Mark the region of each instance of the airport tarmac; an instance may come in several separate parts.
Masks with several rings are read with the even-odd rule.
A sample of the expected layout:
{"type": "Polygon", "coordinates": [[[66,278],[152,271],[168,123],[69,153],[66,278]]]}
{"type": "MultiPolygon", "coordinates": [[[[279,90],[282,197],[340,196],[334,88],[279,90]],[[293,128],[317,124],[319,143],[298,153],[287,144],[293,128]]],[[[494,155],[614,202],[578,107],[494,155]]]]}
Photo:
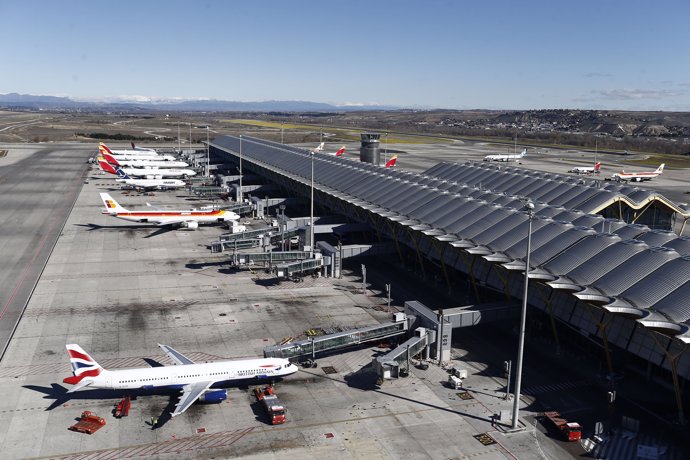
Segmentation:
{"type": "Polygon", "coordinates": [[[0,235],[0,252],[2,259],[0,266],[0,358],[9,338],[68,216],[81,187],[83,175],[87,167],[88,149],[83,145],[2,144],[0,150],[8,150],[8,154],[0,158],[0,235]]]}
{"type": "Polygon", "coordinates": [[[272,427],[246,386],[233,387],[222,404],[195,404],[185,413],[152,430],[147,421],[170,410],[170,392],[137,396],[128,417],[116,419],[110,414],[122,393],[102,390],[86,390],[69,395],[62,379],[71,374],[65,343],[78,343],[106,368],[145,367],[147,358],[170,364],[156,343],[168,344],[199,362],[260,356],[265,346],[304,335],[306,329],[322,327],[359,327],[388,320],[380,292],[361,293],[359,275],[347,272],[343,279],[307,278],[303,283],[279,282],[259,269],[234,271],[226,265],[227,254],[212,254],[207,246],[225,230],[217,227],[202,227],[198,230],[159,232],[151,226],[139,226],[101,214],[100,191],[109,191],[123,205],[134,208],[150,203],[180,207],[195,202],[184,192],[166,192],[148,196],[118,191],[111,180],[91,170],[70,214],[0,366],[0,390],[5,396],[0,404],[0,445],[4,458],[230,458],[395,458],[542,459],[584,455],[584,449],[574,454],[535,426],[536,409],[524,398],[522,417],[525,429],[511,434],[503,425],[492,426],[492,415],[513,406],[502,398],[504,383],[486,371],[486,364],[471,359],[460,363],[468,367],[467,394],[446,387],[447,371],[432,365],[426,372],[415,368],[409,378],[385,382],[377,389],[369,365],[375,356],[387,350],[371,346],[318,359],[319,368],[305,369],[277,384],[276,392],[288,407],[287,424],[272,427]],[[85,409],[105,418],[108,424],[92,436],[66,430],[85,409]]]}

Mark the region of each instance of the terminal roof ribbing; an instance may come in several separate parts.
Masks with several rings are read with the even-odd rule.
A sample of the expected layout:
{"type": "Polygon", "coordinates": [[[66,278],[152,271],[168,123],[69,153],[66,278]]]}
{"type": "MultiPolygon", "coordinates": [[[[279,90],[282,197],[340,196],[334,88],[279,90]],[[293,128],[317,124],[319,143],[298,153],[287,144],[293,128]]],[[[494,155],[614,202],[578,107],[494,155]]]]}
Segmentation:
{"type": "MultiPolygon", "coordinates": [[[[690,315],[690,272],[686,269],[673,279],[663,274],[675,267],[682,268],[688,265],[680,262],[690,250],[690,239],[667,232],[652,230],[643,225],[625,223],[615,219],[605,219],[595,213],[612,200],[620,199],[637,207],[660,196],[652,192],[617,184],[592,185],[591,181],[510,167],[470,163],[464,164],[441,163],[420,174],[385,168],[345,158],[311,153],[301,148],[250,138],[243,138],[242,152],[245,160],[306,186],[310,185],[312,157],[314,164],[314,184],[318,191],[375,214],[409,229],[512,270],[524,270],[528,216],[523,210],[525,198],[533,200],[535,205],[532,233],[531,278],[542,279],[555,289],[570,291],[588,301],[618,305],[638,312],[639,321],[649,327],[659,328],[675,335],[686,334],[690,315]],[[684,299],[673,304],[670,300],[684,299]],[[659,284],[658,279],[669,279],[659,284]]],[[[238,154],[239,138],[225,136],[212,141],[212,145],[238,154]]],[[[683,207],[670,203],[678,212],[688,212],[683,207]]]]}

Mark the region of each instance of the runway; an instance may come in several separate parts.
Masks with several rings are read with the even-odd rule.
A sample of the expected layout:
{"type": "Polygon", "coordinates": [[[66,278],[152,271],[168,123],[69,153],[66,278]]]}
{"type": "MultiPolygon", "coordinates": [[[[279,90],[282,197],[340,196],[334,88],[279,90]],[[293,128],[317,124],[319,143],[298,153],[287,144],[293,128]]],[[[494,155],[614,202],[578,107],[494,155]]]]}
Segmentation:
{"type": "Polygon", "coordinates": [[[93,149],[69,147],[54,145],[44,147],[34,144],[30,146],[1,146],[9,151],[6,157],[0,159],[0,236],[0,252],[2,259],[0,266],[0,349],[3,356],[11,335],[36,283],[80,191],[88,165],[86,161],[93,149]]]}

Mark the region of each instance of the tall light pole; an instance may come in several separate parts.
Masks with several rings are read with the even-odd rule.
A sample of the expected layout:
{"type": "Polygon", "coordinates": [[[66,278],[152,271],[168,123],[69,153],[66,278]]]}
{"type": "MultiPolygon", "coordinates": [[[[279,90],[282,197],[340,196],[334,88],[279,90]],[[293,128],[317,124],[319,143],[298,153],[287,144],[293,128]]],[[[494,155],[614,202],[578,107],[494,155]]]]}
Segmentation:
{"type": "Polygon", "coordinates": [[[284,144],[284,135],[283,137],[284,129],[284,125],[285,124],[281,123],[281,144],[284,144]]]}
{"type": "Polygon", "coordinates": [[[385,138],[384,157],[384,166],[387,162],[387,155],[388,137],[388,132],[386,132],[385,134],[385,138]]]}
{"type": "Polygon", "coordinates": [[[191,148],[192,142],[192,123],[189,123],[189,132],[190,146],[191,148]]]}
{"type": "Polygon", "coordinates": [[[239,180],[239,198],[238,203],[242,203],[243,199],[242,188],[242,179],[243,175],[242,164],[242,135],[240,135],[239,138],[240,143],[239,152],[239,171],[240,175],[239,180]]]}
{"type": "Polygon", "coordinates": [[[311,162],[311,191],[310,214],[310,258],[313,258],[314,248],[314,153],[313,150],[310,154],[311,162]]]}
{"type": "Polygon", "coordinates": [[[519,344],[517,360],[517,368],[515,376],[515,384],[512,423],[512,429],[518,429],[518,421],[520,397],[523,360],[524,344],[526,324],[526,317],[528,293],[528,287],[530,264],[531,240],[532,224],[534,205],[530,200],[524,205],[528,215],[528,227],[527,244],[525,266],[525,277],[524,284],[519,337],[519,344]]]}
{"type": "Polygon", "coordinates": [[[180,130],[180,123],[178,119],[178,137],[177,135],[178,141],[178,154],[182,153],[181,152],[181,147],[180,130]]]}
{"type": "Polygon", "coordinates": [[[209,140],[210,142],[209,135],[209,127],[207,124],[206,128],[207,132],[207,159],[206,176],[210,178],[210,147],[209,140]]]}

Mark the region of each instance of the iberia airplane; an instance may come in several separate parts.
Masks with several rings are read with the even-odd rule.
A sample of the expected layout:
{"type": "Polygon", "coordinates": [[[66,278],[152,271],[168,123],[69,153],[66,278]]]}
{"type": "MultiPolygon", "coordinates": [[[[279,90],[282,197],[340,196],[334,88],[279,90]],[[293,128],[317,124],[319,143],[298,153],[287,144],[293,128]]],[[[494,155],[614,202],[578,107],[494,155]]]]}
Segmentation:
{"type": "Polygon", "coordinates": [[[342,156],[345,152],[346,147],[344,146],[342,146],[339,150],[333,153],[327,152],[325,153],[328,155],[338,157],[342,156]]]}
{"type": "Polygon", "coordinates": [[[393,155],[385,164],[385,168],[390,168],[394,167],[397,161],[398,156],[397,155],[393,155]]]}
{"type": "Polygon", "coordinates": [[[227,399],[227,390],[221,388],[227,387],[230,381],[253,379],[277,379],[297,372],[297,366],[282,358],[264,358],[244,360],[221,361],[209,363],[196,363],[171,347],[158,344],[176,365],[170,366],[133,368],[113,370],[107,370],[102,367],[77,344],[66,344],[73,375],[64,379],[64,383],[75,385],[67,393],[71,393],[87,387],[92,388],[126,390],[136,389],[175,388],[182,390],[182,394],[171,415],[174,417],[183,413],[197,400],[208,402],[220,402],[227,399]]]}
{"type": "Polygon", "coordinates": [[[121,206],[107,193],[99,193],[106,209],[102,213],[128,221],[142,223],[150,223],[160,226],[168,225],[177,226],[190,229],[197,229],[200,224],[208,224],[239,220],[240,216],[231,211],[216,209],[166,210],[153,210],[131,211],[121,206]]]}
{"type": "MultiPolygon", "coordinates": [[[[165,168],[153,168],[149,167],[141,168],[133,168],[121,167],[119,169],[129,176],[137,177],[141,177],[149,179],[157,179],[171,177],[181,177],[186,178],[196,175],[196,171],[189,169],[165,168]]],[[[102,157],[98,157],[98,163],[101,170],[108,173],[118,175],[117,170],[118,166],[114,166],[110,164],[102,157]]]]}
{"type": "Polygon", "coordinates": [[[181,161],[156,159],[156,157],[139,158],[123,157],[118,158],[106,152],[102,152],[102,157],[109,163],[116,166],[147,167],[170,168],[184,168],[189,165],[185,162],[181,161]]]}
{"type": "Polygon", "coordinates": [[[139,158],[153,158],[158,157],[158,153],[154,150],[137,148],[132,150],[128,149],[110,149],[106,144],[101,142],[99,145],[99,154],[107,153],[113,155],[126,155],[139,158]]]}
{"type": "Polygon", "coordinates": [[[619,173],[612,174],[612,178],[619,181],[631,181],[636,182],[647,181],[659,176],[663,174],[665,164],[662,163],[655,171],[649,172],[636,172],[628,173],[623,170],[619,173]]]}

